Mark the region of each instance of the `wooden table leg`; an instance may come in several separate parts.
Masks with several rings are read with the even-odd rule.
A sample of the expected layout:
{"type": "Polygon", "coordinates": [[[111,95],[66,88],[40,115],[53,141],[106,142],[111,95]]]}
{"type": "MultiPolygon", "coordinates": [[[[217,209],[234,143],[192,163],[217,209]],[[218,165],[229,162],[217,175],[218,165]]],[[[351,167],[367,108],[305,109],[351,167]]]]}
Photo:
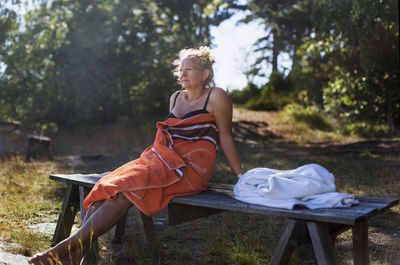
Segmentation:
{"type": "Polygon", "coordinates": [[[306,221],[300,220],[296,220],[296,224],[294,233],[290,241],[291,243],[295,248],[299,246],[309,244],[311,243],[309,234],[307,226],[306,221]]]}
{"type": "Polygon", "coordinates": [[[92,189],[86,188],[88,187],[79,186],[79,196],[81,217],[81,219],[82,223],[86,214],[86,212],[83,204],[84,200],[90,191],[92,189]]]}
{"type": "MultiPolygon", "coordinates": [[[[98,242],[98,238],[94,238],[90,244],[89,248],[86,252],[81,263],[83,265],[85,265],[96,264],[98,260],[99,247],[98,242]]],[[[91,189],[86,187],[80,186],[79,187],[79,202],[81,214],[81,218],[82,224],[86,214],[86,212],[83,204],[84,200],[90,191],[91,189]]]]}
{"type": "Polygon", "coordinates": [[[334,251],[331,237],[328,228],[328,224],[316,222],[307,222],[307,226],[309,231],[313,247],[316,258],[319,265],[333,265],[337,264],[334,251]]]}
{"type": "Polygon", "coordinates": [[[353,239],[353,257],[354,265],[365,265],[369,264],[368,242],[368,226],[367,221],[362,221],[352,227],[353,239]]]}
{"type": "Polygon", "coordinates": [[[135,206],[135,210],[139,226],[140,231],[142,235],[143,241],[146,246],[152,250],[156,250],[158,247],[158,241],[154,227],[152,219],[152,217],[148,216],[143,213],[136,207],[135,206]]]}
{"type": "Polygon", "coordinates": [[[62,211],[59,216],[57,224],[51,245],[53,246],[69,236],[72,228],[75,216],[79,208],[79,199],[78,188],[76,185],[68,184],[65,194],[64,199],[62,206],[62,211]]]}
{"type": "Polygon", "coordinates": [[[295,247],[290,244],[290,239],[291,239],[294,233],[296,225],[296,221],[292,219],[289,219],[277,245],[275,249],[275,251],[270,264],[273,265],[281,265],[288,264],[289,260],[294,248],[295,247]]]}
{"type": "Polygon", "coordinates": [[[121,217],[119,221],[117,222],[115,226],[114,243],[118,243],[122,242],[122,239],[125,233],[127,218],[127,212],[125,215],[121,217]]]}

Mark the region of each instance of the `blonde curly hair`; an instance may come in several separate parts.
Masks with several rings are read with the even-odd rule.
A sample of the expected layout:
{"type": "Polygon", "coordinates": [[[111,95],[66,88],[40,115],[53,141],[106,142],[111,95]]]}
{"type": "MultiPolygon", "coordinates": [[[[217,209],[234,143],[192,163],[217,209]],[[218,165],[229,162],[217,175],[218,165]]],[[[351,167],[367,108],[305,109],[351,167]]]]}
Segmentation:
{"type": "Polygon", "coordinates": [[[201,46],[197,48],[187,48],[183,49],[177,54],[177,58],[173,61],[173,67],[174,65],[173,74],[176,78],[177,77],[179,83],[180,70],[180,66],[182,61],[186,58],[197,59],[203,71],[207,69],[211,72],[210,73],[204,83],[205,83],[205,87],[209,86],[212,81],[213,81],[214,73],[212,66],[215,62],[211,55],[210,48],[206,46],[201,46]]]}

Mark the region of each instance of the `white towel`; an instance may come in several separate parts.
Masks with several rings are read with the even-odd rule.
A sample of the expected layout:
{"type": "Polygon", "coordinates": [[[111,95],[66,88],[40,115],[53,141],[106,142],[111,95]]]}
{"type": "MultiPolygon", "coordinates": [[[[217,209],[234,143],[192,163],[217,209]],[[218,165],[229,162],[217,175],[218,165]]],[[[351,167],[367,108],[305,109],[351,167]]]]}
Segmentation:
{"type": "Polygon", "coordinates": [[[301,205],[312,209],[321,208],[344,207],[349,207],[353,204],[358,203],[354,196],[349,194],[335,192],[334,175],[321,166],[316,164],[308,164],[292,170],[280,170],[265,168],[256,168],[248,171],[241,176],[234,188],[235,198],[240,201],[273,207],[293,209],[295,205],[301,205]]]}

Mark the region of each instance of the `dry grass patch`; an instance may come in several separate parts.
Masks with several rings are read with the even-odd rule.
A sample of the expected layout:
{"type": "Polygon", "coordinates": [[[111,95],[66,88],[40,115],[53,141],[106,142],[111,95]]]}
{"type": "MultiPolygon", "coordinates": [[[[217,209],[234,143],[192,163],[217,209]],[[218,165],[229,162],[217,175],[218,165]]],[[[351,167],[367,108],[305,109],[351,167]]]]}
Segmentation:
{"type": "Polygon", "coordinates": [[[15,251],[24,255],[29,255],[44,248],[49,246],[49,236],[37,234],[27,228],[30,225],[44,222],[53,221],[57,218],[57,214],[59,210],[59,201],[62,196],[56,185],[50,185],[47,177],[49,172],[54,170],[54,163],[50,162],[27,163],[19,158],[12,158],[14,159],[2,161],[0,171],[0,237],[8,241],[17,242],[21,247],[15,251]]]}

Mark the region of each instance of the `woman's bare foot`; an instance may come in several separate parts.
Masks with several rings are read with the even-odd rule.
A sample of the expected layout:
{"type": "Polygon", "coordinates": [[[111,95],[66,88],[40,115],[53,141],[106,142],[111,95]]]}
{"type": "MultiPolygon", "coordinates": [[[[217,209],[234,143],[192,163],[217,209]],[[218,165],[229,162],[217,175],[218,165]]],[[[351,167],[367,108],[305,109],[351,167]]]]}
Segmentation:
{"type": "Polygon", "coordinates": [[[58,255],[56,251],[53,249],[46,252],[38,254],[29,259],[28,262],[29,264],[38,265],[79,265],[81,262],[83,256],[80,252],[79,250],[70,252],[67,254],[63,256],[58,255]]]}
{"type": "Polygon", "coordinates": [[[110,229],[128,210],[133,205],[122,193],[118,193],[117,198],[111,201],[106,201],[97,204],[98,208],[93,208],[87,215],[81,228],[72,236],[62,241],[54,247],[46,252],[37,255],[28,260],[29,264],[38,265],[73,265],[77,264],[79,265],[86,251],[91,248],[94,239],[110,229]]]}
{"type": "Polygon", "coordinates": [[[29,264],[40,265],[54,265],[63,264],[58,256],[58,255],[54,250],[50,250],[48,251],[43,253],[37,254],[29,259],[28,262],[29,264]]]}

